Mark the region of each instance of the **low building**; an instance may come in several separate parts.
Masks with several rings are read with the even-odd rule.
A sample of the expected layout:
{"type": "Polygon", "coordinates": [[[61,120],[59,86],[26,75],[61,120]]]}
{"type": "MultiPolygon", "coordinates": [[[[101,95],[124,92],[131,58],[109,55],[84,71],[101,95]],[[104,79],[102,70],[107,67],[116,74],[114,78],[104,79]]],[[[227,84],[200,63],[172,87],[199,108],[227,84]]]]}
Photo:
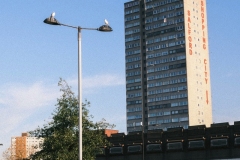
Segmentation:
{"type": "Polygon", "coordinates": [[[28,133],[22,133],[22,136],[18,137],[12,137],[11,140],[11,157],[13,157],[14,159],[24,159],[29,158],[30,155],[35,153],[36,152],[41,150],[41,144],[42,144],[44,139],[42,138],[34,137],[30,137],[28,133]]]}
{"type": "Polygon", "coordinates": [[[240,158],[240,121],[236,121],[232,126],[228,122],[224,123],[217,123],[213,124],[212,123],[210,127],[206,127],[206,125],[189,126],[187,130],[182,127],[174,128],[169,128],[166,132],[161,129],[155,130],[147,130],[149,131],[144,133],[140,131],[130,132],[126,135],[123,133],[116,133],[111,135],[108,139],[111,145],[108,147],[102,147],[102,153],[97,155],[96,160],[133,160],[138,159],[153,160],[157,160],[161,159],[165,160],[189,160],[196,159],[200,160],[211,159],[231,159],[240,158]]]}

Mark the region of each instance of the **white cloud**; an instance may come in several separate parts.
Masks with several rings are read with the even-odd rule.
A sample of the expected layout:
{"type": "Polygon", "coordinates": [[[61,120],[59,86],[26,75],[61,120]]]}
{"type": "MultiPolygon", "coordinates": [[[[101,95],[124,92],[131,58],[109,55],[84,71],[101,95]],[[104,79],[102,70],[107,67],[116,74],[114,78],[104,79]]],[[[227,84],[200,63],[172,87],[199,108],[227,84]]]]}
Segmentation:
{"type": "Polygon", "coordinates": [[[9,120],[6,122],[10,122],[16,119],[18,119],[14,122],[18,122],[21,119],[23,119],[27,117],[38,108],[45,107],[55,102],[60,93],[59,94],[59,90],[57,86],[45,84],[41,82],[37,82],[30,85],[18,84],[8,84],[1,87],[0,88],[1,92],[0,93],[1,100],[0,101],[0,111],[5,114],[1,116],[0,120],[4,117],[9,120]]]}
{"type": "MultiPolygon", "coordinates": [[[[0,134],[3,128],[5,133],[10,131],[20,124],[40,108],[45,109],[52,105],[54,109],[54,104],[56,104],[56,100],[60,94],[58,85],[46,84],[43,82],[34,82],[36,83],[26,85],[26,84],[15,83],[7,84],[0,86],[0,111],[1,115],[0,117],[0,121],[5,122],[0,127],[0,134]]],[[[91,77],[87,77],[83,78],[83,88],[84,92],[95,91],[100,88],[104,87],[108,87],[122,85],[125,83],[124,78],[117,75],[104,74],[102,75],[98,75],[91,77]]],[[[77,86],[77,79],[68,79],[67,81],[70,86],[77,86]]]]}
{"type": "Polygon", "coordinates": [[[8,84],[1,88],[0,96],[1,96],[0,104],[6,106],[13,108],[26,109],[32,109],[44,106],[46,105],[51,101],[57,98],[58,94],[57,90],[57,87],[49,86],[47,86],[41,82],[37,82],[35,83],[30,85],[16,84],[8,84]]]}
{"type": "Polygon", "coordinates": [[[106,75],[97,75],[93,77],[85,77],[83,80],[83,88],[100,88],[104,87],[113,86],[124,85],[125,83],[124,77],[121,77],[118,75],[104,74],[106,75]]]}
{"type": "MultiPolygon", "coordinates": [[[[112,87],[116,86],[125,85],[125,77],[119,76],[121,75],[113,74],[99,74],[99,75],[84,77],[83,76],[82,83],[83,92],[86,93],[90,93],[95,92],[99,89],[105,87],[112,87]]],[[[73,79],[68,79],[66,80],[70,86],[76,87],[77,89],[78,83],[78,79],[76,78],[71,78],[73,79]]]]}
{"type": "MultiPolygon", "coordinates": [[[[10,143],[10,138],[13,136],[17,136],[21,134],[21,132],[25,132],[37,128],[37,127],[36,122],[44,121],[44,115],[39,115],[38,110],[45,110],[50,107],[54,108],[54,104],[56,103],[56,100],[60,93],[57,85],[45,84],[42,82],[37,82],[30,85],[16,83],[6,84],[0,86],[0,114],[1,112],[0,119],[1,123],[0,128],[0,143],[4,143],[4,147],[9,147],[10,143]],[[27,128],[30,126],[35,128],[27,128]],[[31,120],[28,119],[31,117],[31,120]],[[32,124],[36,125],[35,127],[32,124]]],[[[43,123],[39,124],[40,125],[43,123]]]]}

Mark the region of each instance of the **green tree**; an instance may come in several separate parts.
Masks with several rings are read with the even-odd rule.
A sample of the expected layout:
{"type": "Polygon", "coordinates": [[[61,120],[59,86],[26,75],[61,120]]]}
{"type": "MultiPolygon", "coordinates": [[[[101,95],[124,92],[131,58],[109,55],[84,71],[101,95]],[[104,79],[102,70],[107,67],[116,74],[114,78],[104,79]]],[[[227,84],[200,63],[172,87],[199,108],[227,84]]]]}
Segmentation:
{"type": "MultiPolygon", "coordinates": [[[[33,136],[40,137],[44,138],[44,142],[40,147],[43,149],[30,157],[35,160],[41,159],[48,160],[77,160],[79,151],[79,130],[78,126],[79,122],[79,115],[78,100],[74,94],[71,90],[70,86],[63,80],[61,78],[58,84],[61,88],[60,90],[62,93],[61,97],[57,100],[56,109],[53,114],[52,120],[41,128],[39,126],[36,130],[29,132],[33,136]]],[[[90,160],[95,159],[96,152],[98,151],[99,147],[108,144],[108,143],[104,134],[104,129],[108,128],[112,128],[115,126],[108,123],[103,119],[102,121],[95,123],[91,121],[92,116],[88,114],[89,112],[87,108],[90,106],[90,102],[86,101],[82,104],[83,118],[83,155],[83,160],[90,160]]]]}
{"type": "Polygon", "coordinates": [[[8,148],[4,151],[2,155],[3,159],[4,160],[14,160],[14,158],[11,154],[11,147],[8,148]]]}

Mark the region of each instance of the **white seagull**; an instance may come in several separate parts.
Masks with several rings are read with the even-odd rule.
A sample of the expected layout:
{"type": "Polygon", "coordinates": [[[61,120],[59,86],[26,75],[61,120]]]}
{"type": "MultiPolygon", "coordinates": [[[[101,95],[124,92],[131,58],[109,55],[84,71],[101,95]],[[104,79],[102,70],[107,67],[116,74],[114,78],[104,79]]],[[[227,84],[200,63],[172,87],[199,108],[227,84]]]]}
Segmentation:
{"type": "Polygon", "coordinates": [[[104,21],[106,25],[109,25],[108,21],[105,19],[104,21]]]}
{"type": "Polygon", "coordinates": [[[54,11],[51,15],[51,17],[54,17],[55,16],[55,12],[54,11]]]}
{"type": "Polygon", "coordinates": [[[53,12],[50,17],[50,20],[54,20],[55,12],[53,12]]]}

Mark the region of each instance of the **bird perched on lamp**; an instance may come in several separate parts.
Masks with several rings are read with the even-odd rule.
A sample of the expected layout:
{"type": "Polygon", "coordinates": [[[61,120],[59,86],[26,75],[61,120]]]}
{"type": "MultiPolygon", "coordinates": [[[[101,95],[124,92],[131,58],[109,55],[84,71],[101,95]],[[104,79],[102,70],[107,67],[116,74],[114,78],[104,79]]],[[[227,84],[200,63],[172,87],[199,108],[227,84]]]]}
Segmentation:
{"type": "Polygon", "coordinates": [[[50,17],[50,20],[54,20],[55,12],[53,12],[50,17]]]}
{"type": "Polygon", "coordinates": [[[109,22],[105,19],[104,21],[107,26],[109,25],[109,22]]]}

